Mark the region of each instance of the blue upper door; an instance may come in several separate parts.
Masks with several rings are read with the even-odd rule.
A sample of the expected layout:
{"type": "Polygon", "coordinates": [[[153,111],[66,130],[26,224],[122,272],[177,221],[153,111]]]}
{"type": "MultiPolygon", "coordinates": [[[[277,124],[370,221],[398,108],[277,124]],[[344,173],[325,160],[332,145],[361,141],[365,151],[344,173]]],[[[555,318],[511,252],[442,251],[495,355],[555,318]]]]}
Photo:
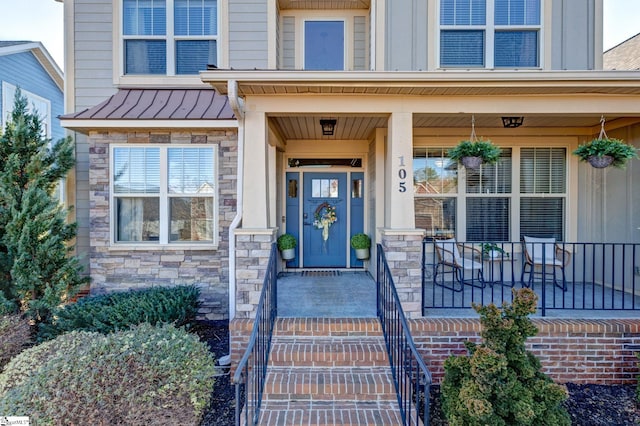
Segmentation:
{"type": "Polygon", "coordinates": [[[347,266],[347,224],[349,220],[347,205],[347,173],[304,173],[303,196],[304,203],[303,212],[303,235],[304,255],[303,264],[304,268],[329,267],[335,267],[339,268],[347,266]]]}

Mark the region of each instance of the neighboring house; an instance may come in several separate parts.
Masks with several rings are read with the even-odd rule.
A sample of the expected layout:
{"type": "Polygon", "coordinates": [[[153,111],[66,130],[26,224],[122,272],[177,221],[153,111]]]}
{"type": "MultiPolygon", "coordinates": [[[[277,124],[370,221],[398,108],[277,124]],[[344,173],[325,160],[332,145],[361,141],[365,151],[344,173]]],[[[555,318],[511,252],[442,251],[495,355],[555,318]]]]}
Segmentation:
{"type": "Polygon", "coordinates": [[[604,52],[603,57],[603,68],[606,70],[640,70],[640,33],[632,37],[604,52]]]}
{"type": "Polygon", "coordinates": [[[65,136],[65,131],[60,125],[59,117],[64,111],[63,93],[64,85],[64,77],[61,70],[41,43],[29,41],[0,41],[0,107],[2,114],[0,122],[3,128],[13,109],[16,90],[19,88],[27,99],[30,109],[36,111],[42,119],[45,136],[55,141],[65,136]]]}
{"type": "Polygon", "coordinates": [[[407,315],[415,319],[422,317],[419,281],[421,242],[425,234],[455,236],[461,241],[518,241],[526,234],[553,236],[563,241],[640,242],[638,188],[640,168],[635,160],[624,170],[594,170],[570,154],[578,145],[597,135],[604,115],[608,134],[640,145],[640,73],[602,71],[602,1],[500,0],[463,1],[449,0],[295,0],[69,0],[65,2],[67,88],[65,127],[75,132],[78,156],[73,197],[79,227],[78,248],[89,254],[93,293],[148,286],[195,283],[203,288],[204,312],[210,318],[248,319],[254,316],[272,241],[285,230],[298,237],[298,257],[286,266],[301,269],[375,269],[374,261],[363,264],[350,254],[349,235],[363,231],[385,247],[407,315]],[[477,135],[492,140],[503,148],[502,160],[479,178],[449,164],[446,150],[469,136],[473,118],[477,135]],[[311,223],[324,202],[336,208],[337,219],[327,240],[311,223]],[[524,123],[516,128],[503,126],[503,118],[524,117],[524,123]],[[323,133],[321,120],[336,124],[323,133]]]}

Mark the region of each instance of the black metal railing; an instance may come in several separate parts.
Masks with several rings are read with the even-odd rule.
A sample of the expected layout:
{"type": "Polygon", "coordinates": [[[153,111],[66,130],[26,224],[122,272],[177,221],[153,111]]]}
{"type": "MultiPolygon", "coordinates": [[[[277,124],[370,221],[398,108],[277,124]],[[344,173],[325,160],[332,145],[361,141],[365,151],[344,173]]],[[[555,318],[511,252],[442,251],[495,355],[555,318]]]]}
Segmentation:
{"type": "Polygon", "coordinates": [[[423,294],[423,315],[428,315],[438,309],[469,309],[473,303],[484,304],[494,303],[499,305],[504,301],[512,301],[512,288],[530,287],[538,294],[538,310],[543,317],[551,310],[624,311],[640,310],[640,244],[626,243],[608,243],[532,242],[502,242],[490,246],[486,243],[455,243],[451,240],[426,240],[423,244],[422,272],[423,294]]]}
{"type": "Polygon", "coordinates": [[[382,246],[378,243],[377,250],[377,313],[381,323],[396,389],[398,400],[404,425],[429,424],[429,401],[432,376],[418,352],[413,341],[395,286],[382,246]]]}
{"type": "Polygon", "coordinates": [[[240,426],[244,417],[243,425],[258,425],[260,409],[265,380],[273,330],[277,312],[277,255],[276,244],[272,244],[269,261],[251,335],[245,352],[238,365],[233,378],[236,388],[236,399],[235,416],[236,426],[240,426]]]}

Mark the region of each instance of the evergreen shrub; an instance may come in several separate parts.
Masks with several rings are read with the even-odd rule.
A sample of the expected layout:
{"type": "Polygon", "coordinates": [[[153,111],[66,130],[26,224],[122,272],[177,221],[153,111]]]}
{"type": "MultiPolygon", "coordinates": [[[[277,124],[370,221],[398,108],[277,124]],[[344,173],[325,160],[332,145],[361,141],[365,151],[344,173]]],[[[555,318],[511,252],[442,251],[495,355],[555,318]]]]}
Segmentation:
{"type": "Polygon", "coordinates": [[[66,305],[58,311],[51,324],[40,324],[38,335],[39,340],[48,340],[66,332],[78,330],[99,332],[104,334],[118,330],[126,330],[131,326],[145,322],[154,325],[158,323],[174,323],[179,326],[194,320],[200,305],[199,296],[201,291],[195,286],[177,286],[167,288],[157,287],[141,290],[86,297],[73,304],[66,305]]]}
{"type": "Polygon", "coordinates": [[[127,330],[104,335],[91,332],[72,332],[24,351],[9,362],[0,377],[0,412],[18,416],[29,416],[32,422],[42,425],[74,424],[79,425],[101,425],[112,424],[141,425],[198,424],[209,402],[214,382],[215,362],[205,343],[199,341],[198,337],[172,325],[155,326],[143,324],[127,330]]]}
{"type": "Polygon", "coordinates": [[[537,297],[533,290],[525,288],[515,292],[512,306],[505,302],[501,310],[493,304],[485,306],[474,305],[474,309],[480,314],[483,343],[464,342],[470,355],[449,357],[445,362],[445,375],[442,385],[443,410],[451,426],[464,425],[570,425],[570,418],[562,404],[568,395],[565,387],[554,383],[551,379],[542,373],[540,361],[524,347],[526,339],[537,334],[537,329],[528,316],[536,311],[537,297]]]}

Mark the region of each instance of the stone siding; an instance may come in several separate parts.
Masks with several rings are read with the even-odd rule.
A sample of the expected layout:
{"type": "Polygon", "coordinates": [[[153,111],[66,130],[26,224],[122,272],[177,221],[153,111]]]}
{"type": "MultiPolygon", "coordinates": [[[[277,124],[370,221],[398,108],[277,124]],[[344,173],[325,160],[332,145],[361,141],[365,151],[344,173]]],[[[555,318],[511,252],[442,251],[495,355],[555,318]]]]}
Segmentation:
{"type": "Polygon", "coordinates": [[[203,305],[200,314],[205,319],[228,319],[229,253],[229,226],[236,213],[237,151],[237,131],[233,129],[215,129],[204,131],[167,131],[93,132],[89,135],[90,181],[90,258],[91,294],[138,289],[154,286],[197,285],[201,290],[203,305]],[[137,246],[133,248],[110,246],[109,144],[218,144],[218,181],[217,201],[218,205],[218,247],[214,249],[196,249],[174,248],[170,246],[144,247],[137,246]]]}

